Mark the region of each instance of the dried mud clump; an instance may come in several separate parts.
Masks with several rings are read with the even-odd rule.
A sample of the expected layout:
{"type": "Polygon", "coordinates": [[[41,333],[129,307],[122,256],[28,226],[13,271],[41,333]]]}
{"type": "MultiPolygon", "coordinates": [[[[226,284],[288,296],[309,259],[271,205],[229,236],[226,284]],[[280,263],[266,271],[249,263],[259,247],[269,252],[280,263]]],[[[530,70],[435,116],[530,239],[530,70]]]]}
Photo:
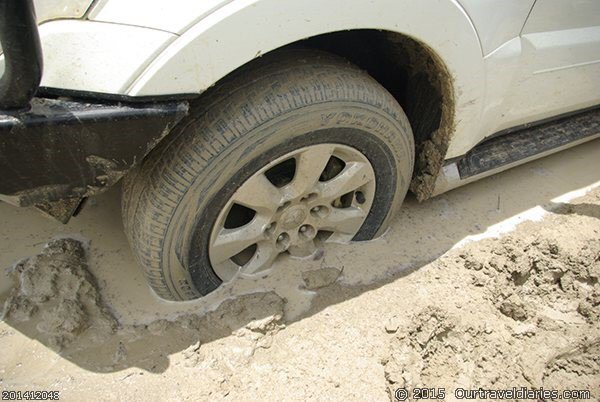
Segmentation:
{"type": "Polygon", "coordinates": [[[11,273],[17,284],[3,306],[2,319],[27,332],[34,332],[36,338],[45,339],[51,347],[60,350],[68,346],[85,332],[89,332],[94,339],[113,334],[118,323],[102,302],[95,279],[88,270],[84,247],[81,242],[73,239],[59,239],[48,243],[41,253],[16,264],[12,269],[11,273]]]}
{"type": "Polygon", "coordinates": [[[497,388],[521,383],[524,379],[519,372],[510,368],[518,365],[518,356],[511,353],[510,347],[511,337],[491,330],[483,321],[473,323],[442,308],[430,306],[423,309],[413,317],[408,332],[398,332],[391,342],[389,355],[384,361],[385,374],[391,396],[396,388],[412,388],[430,384],[450,390],[460,386],[493,386],[497,388]]]}
{"type": "Polygon", "coordinates": [[[598,282],[600,275],[600,239],[593,239],[574,249],[563,249],[557,241],[539,236],[522,240],[510,236],[496,241],[488,241],[480,243],[476,251],[466,251],[460,256],[464,261],[464,266],[473,271],[472,284],[484,285],[488,291],[488,296],[501,313],[517,321],[522,321],[540,314],[553,317],[560,316],[570,316],[570,320],[598,323],[600,311],[600,287],[598,282]]]}
{"type": "MultiPolygon", "coordinates": [[[[502,389],[516,387],[539,388],[560,390],[569,389],[598,390],[600,385],[600,282],[600,240],[594,230],[572,236],[560,225],[547,229],[532,225],[512,235],[471,243],[435,262],[430,276],[440,277],[439,270],[450,271],[453,281],[439,284],[431,293],[437,296],[399,327],[385,330],[391,337],[388,352],[382,362],[391,398],[396,389],[420,387],[432,384],[446,389],[451,397],[455,389],[502,389]]],[[[564,217],[554,217],[556,223],[564,222],[564,217]]]]}
{"type": "Polygon", "coordinates": [[[455,389],[507,389],[525,387],[529,389],[589,390],[593,393],[600,388],[600,245],[598,216],[595,209],[574,205],[564,206],[542,223],[526,223],[509,235],[473,242],[451,252],[434,262],[421,279],[429,284],[427,305],[394,325],[386,325],[385,330],[390,338],[388,350],[382,361],[391,399],[398,388],[432,387],[447,389],[446,398],[453,399],[455,389]]]}
{"type": "Polygon", "coordinates": [[[342,272],[342,270],[332,267],[325,267],[316,270],[306,271],[302,272],[302,276],[304,283],[304,287],[309,290],[316,290],[330,285],[336,282],[342,272]]]}
{"type": "Polygon", "coordinates": [[[285,328],[284,313],[285,300],[273,292],[260,292],[241,296],[237,298],[224,301],[217,309],[205,315],[190,314],[180,317],[173,323],[175,327],[187,328],[193,331],[196,342],[192,344],[182,352],[182,359],[176,364],[181,364],[186,367],[203,367],[213,375],[220,377],[224,381],[228,381],[235,377],[235,370],[249,365],[254,355],[258,350],[271,348],[275,335],[285,328]]]}
{"type": "Polygon", "coordinates": [[[85,250],[81,242],[73,239],[60,239],[48,243],[41,253],[19,263],[10,270],[16,285],[3,306],[2,319],[20,332],[41,342],[82,366],[101,372],[110,372],[136,365],[150,371],[162,371],[169,365],[165,357],[170,352],[181,352],[173,360],[189,367],[205,364],[214,365],[219,373],[225,372],[227,368],[246,365],[257,350],[270,348],[275,335],[285,327],[284,316],[285,300],[273,292],[252,293],[225,300],[214,310],[201,314],[186,314],[172,320],[159,319],[145,325],[121,325],[103,302],[95,278],[88,269],[85,250]],[[226,339],[233,339],[235,347],[222,349],[218,347],[226,339]]]}
{"type": "Polygon", "coordinates": [[[600,385],[600,378],[598,370],[600,366],[600,339],[596,339],[592,341],[587,340],[576,346],[562,351],[550,361],[546,365],[543,375],[543,382],[548,388],[559,389],[564,388],[565,384],[570,384],[569,388],[582,389],[598,390],[600,385]]]}

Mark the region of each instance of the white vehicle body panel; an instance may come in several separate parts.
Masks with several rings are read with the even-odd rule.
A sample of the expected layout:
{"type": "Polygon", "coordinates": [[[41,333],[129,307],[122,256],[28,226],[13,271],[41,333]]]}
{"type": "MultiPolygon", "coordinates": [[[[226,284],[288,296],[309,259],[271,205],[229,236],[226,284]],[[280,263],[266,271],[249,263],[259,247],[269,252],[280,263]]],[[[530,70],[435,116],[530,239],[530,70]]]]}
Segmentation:
{"type": "Polygon", "coordinates": [[[193,24],[207,16],[232,0],[177,0],[161,1],[135,0],[99,0],[89,14],[91,20],[149,27],[174,33],[181,34],[190,28],[193,24]]]}
{"type": "Polygon", "coordinates": [[[537,0],[535,5],[521,35],[523,49],[517,79],[511,86],[511,90],[504,100],[503,116],[499,120],[499,129],[505,128],[533,120],[540,120],[560,114],[593,106],[599,103],[600,93],[600,0],[588,0],[567,1],[559,0],[537,0]]]}
{"type": "Polygon", "coordinates": [[[486,94],[483,103],[480,128],[478,132],[454,137],[446,157],[460,156],[487,137],[506,129],[594,106],[600,104],[600,1],[592,0],[565,1],[561,0],[538,0],[534,2],[500,2],[496,1],[460,0],[471,17],[480,37],[485,55],[486,94]],[[522,21],[521,28],[516,21],[522,21]],[[526,22],[522,17],[528,15],[526,22]],[[529,6],[531,11],[525,13],[529,6]]]}
{"type": "MultiPolygon", "coordinates": [[[[43,86],[137,97],[201,93],[232,71],[257,57],[293,42],[325,33],[356,29],[386,30],[410,36],[431,48],[444,63],[452,77],[454,101],[454,133],[446,155],[447,159],[461,156],[486,137],[507,128],[599,104],[600,98],[600,0],[586,0],[380,0],[366,2],[362,0],[172,0],[168,2],[137,0],[98,0],[85,15],[88,21],[60,20],[42,23],[40,30],[44,53],[43,86]]],[[[60,17],[60,8],[69,5],[83,11],[89,0],[53,0],[56,10],[49,6],[43,13],[51,18],[60,17]]],[[[82,16],[81,12],[69,11],[70,15],[82,16]]]]}
{"type": "Polygon", "coordinates": [[[484,55],[488,55],[505,43],[518,36],[535,1],[536,0],[458,0],[472,20],[478,33],[484,55]]]}
{"type": "Polygon", "coordinates": [[[174,36],[170,33],[144,28],[88,21],[68,20],[58,20],[45,23],[39,26],[44,58],[44,71],[41,86],[117,94],[123,93],[131,82],[174,36]]]}
{"type": "Polygon", "coordinates": [[[292,42],[321,34],[352,29],[376,29],[403,33],[425,43],[436,52],[445,63],[454,80],[456,111],[456,132],[470,133],[478,131],[479,119],[482,104],[476,100],[484,98],[484,63],[478,38],[469,18],[457,2],[449,0],[444,1],[420,0],[380,0],[376,7],[361,0],[337,0],[333,1],[309,0],[300,2],[293,0],[238,0],[227,3],[195,24],[172,43],[135,81],[126,93],[131,96],[149,96],[162,94],[202,92],[233,70],[259,56],[292,42]],[[431,21],[445,21],[440,25],[433,25],[431,21]]]}
{"type": "Polygon", "coordinates": [[[34,0],[34,5],[36,13],[36,17],[38,24],[47,21],[55,19],[76,18],[82,18],[90,6],[93,2],[93,0],[34,0]]]}

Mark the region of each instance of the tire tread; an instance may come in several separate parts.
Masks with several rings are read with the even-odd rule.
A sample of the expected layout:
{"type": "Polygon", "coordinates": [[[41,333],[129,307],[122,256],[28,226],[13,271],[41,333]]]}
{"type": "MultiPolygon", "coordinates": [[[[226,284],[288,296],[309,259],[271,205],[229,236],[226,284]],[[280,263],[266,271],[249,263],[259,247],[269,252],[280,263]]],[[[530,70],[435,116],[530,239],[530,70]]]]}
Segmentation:
{"type": "MultiPolygon", "coordinates": [[[[159,144],[141,164],[127,175],[123,182],[122,212],[126,234],[136,257],[143,268],[149,284],[159,297],[172,300],[189,298],[184,288],[189,285],[173,283],[163,262],[163,244],[174,211],[185,192],[198,175],[210,168],[212,162],[226,148],[243,137],[244,133],[290,110],[316,103],[344,100],[352,100],[380,108],[410,134],[410,127],[407,118],[395,99],[378,83],[365,72],[343,59],[321,52],[309,50],[300,50],[265,58],[255,64],[234,73],[228,78],[210,90],[199,100],[192,105],[191,114],[164,140],[159,144]],[[196,126],[198,130],[185,130],[192,124],[196,126]]],[[[412,135],[398,140],[405,142],[402,146],[413,148],[412,135]]]]}

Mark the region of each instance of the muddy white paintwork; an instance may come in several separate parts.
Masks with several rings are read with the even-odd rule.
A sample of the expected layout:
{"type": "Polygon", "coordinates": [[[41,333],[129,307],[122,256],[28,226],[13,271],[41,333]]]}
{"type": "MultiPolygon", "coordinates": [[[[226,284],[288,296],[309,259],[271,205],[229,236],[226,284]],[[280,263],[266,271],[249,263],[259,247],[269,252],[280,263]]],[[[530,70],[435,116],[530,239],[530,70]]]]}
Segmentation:
{"type": "Polygon", "coordinates": [[[159,1],[137,0],[99,0],[89,15],[89,19],[123,24],[144,26],[180,34],[184,32],[196,22],[207,16],[223,5],[233,0],[179,0],[159,1]]]}
{"type": "Polygon", "coordinates": [[[94,0],[34,0],[37,22],[40,23],[54,19],[77,18],[82,18],[94,0]]]}
{"type": "Polygon", "coordinates": [[[486,83],[486,95],[481,119],[482,125],[479,133],[463,137],[460,142],[464,143],[458,151],[457,142],[453,142],[451,152],[456,153],[475,144],[475,140],[510,127],[597,105],[600,101],[600,28],[600,2],[596,0],[567,1],[555,0],[537,0],[520,35],[505,43],[485,57],[486,83]]]}
{"type": "Polygon", "coordinates": [[[465,10],[473,22],[476,29],[485,55],[489,54],[506,42],[517,36],[521,30],[533,5],[536,0],[458,0],[465,10]]]}
{"type": "MultiPolygon", "coordinates": [[[[93,0],[33,0],[38,24],[54,19],[77,18],[83,17],[91,4],[92,4],[93,0]]],[[[4,59],[1,44],[0,47],[0,77],[4,72],[4,59]]]]}
{"type": "Polygon", "coordinates": [[[41,86],[109,93],[122,93],[132,80],[162,49],[175,36],[169,33],[145,28],[89,21],[65,20],[57,20],[44,23],[39,27],[44,57],[44,69],[41,86]]]}
{"type": "Polygon", "coordinates": [[[517,73],[517,79],[505,101],[504,119],[500,122],[506,127],[515,123],[523,123],[531,119],[538,120],[564,112],[592,106],[599,103],[600,93],[600,0],[590,0],[564,1],[560,0],[537,0],[521,36],[522,48],[521,67],[517,73]]]}
{"type": "Polygon", "coordinates": [[[379,0],[375,3],[361,0],[338,0],[334,1],[308,0],[300,2],[293,0],[240,0],[228,3],[195,24],[170,45],[140,76],[128,90],[127,94],[136,96],[169,93],[191,93],[203,91],[231,71],[256,57],[289,43],[319,34],[349,29],[380,29],[404,33],[425,42],[443,59],[454,79],[457,90],[455,94],[457,109],[457,130],[464,132],[476,132],[481,104],[475,101],[484,97],[484,73],[482,52],[477,35],[467,15],[457,2],[446,0],[441,1],[425,0],[379,0]],[[430,21],[443,21],[448,22],[433,29],[430,21]]]}
{"type": "MultiPolygon", "coordinates": [[[[455,105],[455,132],[446,157],[451,158],[462,155],[487,136],[503,129],[600,103],[600,1],[596,0],[312,0],[171,0],[167,2],[138,0],[98,0],[87,14],[88,21],[52,21],[42,24],[41,31],[45,57],[43,85],[57,87],[137,96],[200,93],[233,70],[259,56],[289,43],[319,34],[350,29],[380,29],[406,34],[428,45],[442,59],[453,78],[455,105]]],[[[85,1],[72,0],[72,4],[85,5],[85,1]]]]}

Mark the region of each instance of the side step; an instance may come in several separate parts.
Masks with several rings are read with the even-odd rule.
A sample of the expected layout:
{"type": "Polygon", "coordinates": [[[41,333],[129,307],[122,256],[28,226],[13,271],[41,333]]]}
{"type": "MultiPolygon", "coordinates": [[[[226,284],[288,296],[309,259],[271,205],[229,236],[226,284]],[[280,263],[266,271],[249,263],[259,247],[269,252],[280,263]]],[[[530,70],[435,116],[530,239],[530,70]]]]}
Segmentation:
{"type": "Polygon", "coordinates": [[[434,195],[439,194],[462,185],[559,151],[600,137],[600,108],[591,110],[537,125],[524,128],[517,131],[494,137],[479,144],[463,157],[444,166],[436,184],[434,195]]]}

